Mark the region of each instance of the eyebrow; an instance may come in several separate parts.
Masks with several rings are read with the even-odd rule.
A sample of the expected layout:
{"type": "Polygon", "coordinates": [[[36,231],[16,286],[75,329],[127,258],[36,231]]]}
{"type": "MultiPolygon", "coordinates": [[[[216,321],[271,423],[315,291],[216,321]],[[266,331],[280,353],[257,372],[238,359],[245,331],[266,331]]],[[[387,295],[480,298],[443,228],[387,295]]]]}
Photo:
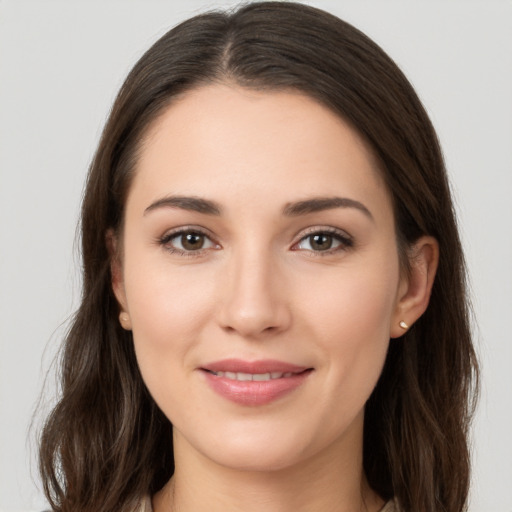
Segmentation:
{"type": "MultiPolygon", "coordinates": [[[[340,197],[316,197],[309,199],[295,202],[287,203],[283,209],[283,215],[290,217],[294,217],[337,208],[354,208],[365,214],[369,219],[374,220],[373,216],[367,207],[359,201],[353,199],[340,197]]],[[[156,209],[163,208],[177,208],[209,215],[220,216],[223,210],[219,204],[211,200],[193,196],[167,196],[155,201],[145,209],[144,215],[156,209]]]]}
{"type": "Polygon", "coordinates": [[[144,214],[145,215],[151,211],[160,208],[177,208],[200,213],[205,214],[218,216],[221,215],[222,210],[220,206],[213,201],[193,196],[190,197],[186,196],[168,196],[157,200],[145,209],[144,214]]]}
{"type": "Polygon", "coordinates": [[[374,220],[374,218],[370,211],[365,205],[358,201],[353,199],[341,197],[316,197],[310,199],[286,204],[283,210],[283,214],[287,216],[296,216],[308,214],[336,208],[354,208],[365,214],[369,219],[374,220]]]}

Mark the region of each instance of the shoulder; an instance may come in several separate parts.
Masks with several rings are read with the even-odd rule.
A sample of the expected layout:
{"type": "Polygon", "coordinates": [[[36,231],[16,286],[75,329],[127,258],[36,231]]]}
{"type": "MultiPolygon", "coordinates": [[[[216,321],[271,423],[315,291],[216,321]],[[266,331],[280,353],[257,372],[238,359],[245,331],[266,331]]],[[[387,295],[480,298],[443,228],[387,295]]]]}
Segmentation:
{"type": "MultiPolygon", "coordinates": [[[[153,511],[150,497],[148,496],[141,501],[139,508],[136,512],[151,512],[153,511]]],[[[390,500],[392,501],[388,501],[380,511],[381,512],[400,512],[394,500],[390,500]]]]}
{"type": "MultiPolygon", "coordinates": [[[[151,501],[151,499],[149,496],[145,496],[140,502],[138,506],[135,510],[134,512],[153,512],[151,501]]],[[[45,510],[41,512],[51,512],[51,510],[45,510]]],[[[384,509],[383,511],[380,512],[384,512],[384,509]]]]}
{"type": "MultiPolygon", "coordinates": [[[[151,501],[151,498],[147,495],[141,502],[137,512],[153,512],[151,501]]],[[[392,501],[388,501],[380,511],[381,512],[400,512],[394,500],[390,500],[392,501]]]]}

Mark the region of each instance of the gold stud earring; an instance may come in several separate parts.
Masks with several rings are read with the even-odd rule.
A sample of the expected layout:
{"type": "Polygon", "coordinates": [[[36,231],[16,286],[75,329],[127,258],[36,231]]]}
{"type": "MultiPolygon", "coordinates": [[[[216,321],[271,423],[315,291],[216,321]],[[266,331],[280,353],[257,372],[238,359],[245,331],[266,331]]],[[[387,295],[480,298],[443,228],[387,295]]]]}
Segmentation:
{"type": "Polygon", "coordinates": [[[131,324],[129,315],[125,312],[121,312],[119,316],[119,320],[122,327],[126,330],[131,330],[131,324]]]}
{"type": "Polygon", "coordinates": [[[408,324],[404,321],[400,321],[399,324],[399,325],[402,329],[407,330],[409,328],[408,324]]]}

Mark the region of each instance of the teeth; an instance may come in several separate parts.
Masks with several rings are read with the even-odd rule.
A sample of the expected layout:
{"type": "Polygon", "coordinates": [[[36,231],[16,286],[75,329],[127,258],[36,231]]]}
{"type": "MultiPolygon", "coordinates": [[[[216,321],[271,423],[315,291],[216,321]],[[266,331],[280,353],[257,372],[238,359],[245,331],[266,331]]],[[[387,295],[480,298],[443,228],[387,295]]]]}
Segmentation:
{"type": "Polygon", "coordinates": [[[252,376],[252,380],[255,381],[266,381],[271,379],[271,374],[267,373],[265,374],[255,374],[252,376]]]}
{"type": "Polygon", "coordinates": [[[254,374],[239,372],[239,373],[218,371],[219,372],[213,372],[216,376],[220,377],[224,377],[232,380],[245,381],[268,381],[272,379],[276,379],[290,377],[294,374],[291,372],[284,373],[280,372],[274,372],[259,374],[254,374]]]}

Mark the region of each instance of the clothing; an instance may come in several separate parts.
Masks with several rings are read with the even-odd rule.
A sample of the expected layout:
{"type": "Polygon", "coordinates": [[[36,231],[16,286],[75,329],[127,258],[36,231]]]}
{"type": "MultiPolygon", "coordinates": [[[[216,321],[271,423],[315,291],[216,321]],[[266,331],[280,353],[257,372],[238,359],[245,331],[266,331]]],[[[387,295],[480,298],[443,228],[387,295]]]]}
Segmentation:
{"type": "Polygon", "coordinates": [[[149,496],[144,499],[138,512],[152,512],[152,508],[151,499],[149,496]]]}
{"type": "MultiPolygon", "coordinates": [[[[147,497],[141,502],[141,505],[138,512],[152,512],[151,498],[147,497]]],[[[384,507],[379,511],[381,512],[398,512],[398,510],[393,499],[392,501],[387,502],[384,507]]]]}
{"type": "Polygon", "coordinates": [[[152,512],[152,508],[151,499],[149,496],[146,496],[141,502],[139,510],[136,512],[152,512]]]}
{"type": "Polygon", "coordinates": [[[389,500],[381,510],[380,512],[399,512],[395,502],[394,500],[389,500]]]}

